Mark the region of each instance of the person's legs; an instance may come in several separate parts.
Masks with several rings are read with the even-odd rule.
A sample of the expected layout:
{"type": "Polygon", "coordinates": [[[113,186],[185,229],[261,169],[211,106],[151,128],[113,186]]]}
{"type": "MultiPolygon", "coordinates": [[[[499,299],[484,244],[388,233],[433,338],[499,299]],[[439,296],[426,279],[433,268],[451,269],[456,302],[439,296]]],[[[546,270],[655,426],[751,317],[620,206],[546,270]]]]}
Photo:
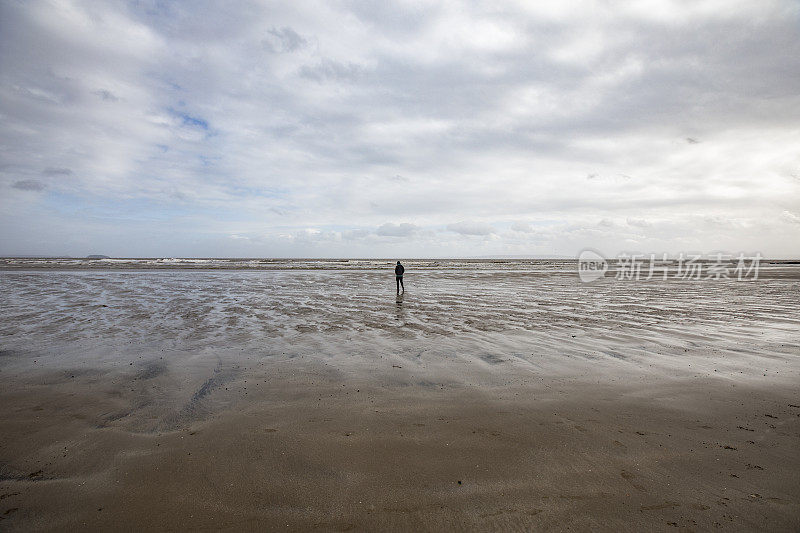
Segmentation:
{"type": "Polygon", "coordinates": [[[403,292],[404,292],[403,278],[402,275],[399,279],[399,283],[402,288],[403,292]]]}
{"type": "Polygon", "coordinates": [[[397,291],[398,294],[400,291],[400,287],[401,279],[400,277],[396,277],[397,291]]]}

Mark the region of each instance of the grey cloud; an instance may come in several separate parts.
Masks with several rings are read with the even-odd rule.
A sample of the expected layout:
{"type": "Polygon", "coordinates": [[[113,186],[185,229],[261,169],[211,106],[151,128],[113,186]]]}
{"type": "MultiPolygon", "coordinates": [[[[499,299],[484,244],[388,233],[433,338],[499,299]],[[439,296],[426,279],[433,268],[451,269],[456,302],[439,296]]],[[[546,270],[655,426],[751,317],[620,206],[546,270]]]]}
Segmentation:
{"type": "Polygon", "coordinates": [[[628,225],[643,228],[650,227],[651,225],[647,220],[638,218],[627,218],[626,222],[627,222],[628,225]]]}
{"type": "Polygon", "coordinates": [[[406,237],[415,233],[419,229],[416,225],[408,223],[395,224],[391,223],[386,223],[377,228],[376,233],[381,236],[400,237],[406,237]]]}
{"type": "Polygon", "coordinates": [[[163,190],[163,194],[168,198],[179,201],[185,201],[189,199],[189,195],[179,189],[175,187],[169,187],[163,190]]]}
{"type": "Polygon", "coordinates": [[[314,65],[303,65],[298,73],[301,77],[316,81],[334,80],[335,81],[346,81],[350,82],[358,80],[363,75],[364,71],[363,67],[351,62],[344,63],[327,58],[324,58],[314,65]]]}
{"type": "Polygon", "coordinates": [[[212,2],[163,2],[159,0],[141,0],[128,7],[123,14],[148,29],[156,32],[165,39],[176,44],[187,42],[193,45],[197,43],[212,44],[232,40],[244,33],[251,31],[260,31],[267,17],[281,15],[280,6],[268,6],[264,2],[244,1],[237,4],[235,10],[226,4],[216,4],[212,2]]]}
{"type": "Polygon", "coordinates": [[[28,191],[41,191],[45,189],[46,185],[39,181],[35,180],[18,180],[11,186],[16,189],[28,191]]]}
{"type": "Polygon", "coordinates": [[[268,31],[271,38],[263,41],[264,46],[268,49],[272,51],[289,52],[293,52],[301,49],[307,45],[307,40],[290,27],[283,27],[279,29],[273,28],[268,31]]]}
{"type": "Polygon", "coordinates": [[[357,240],[362,239],[370,235],[369,231],[361,229],[356,229],[352,230],[349,230],[342,232],[342,238],[346,240],[357,240]]]}
{"type": "Polygon", "coordinates": [[[73,173],[71,169],[67,168],[57,167],[49,167],[42,170],[42,174],[46,176],[51,176],[70,175],[73,173]]]}
{"type": "Polygon", "coordinates": [[[531,225],[527,223],[521,222],[515,222],[511,225],[511,229],[514,231],[526,233],[531,233],[535,231],[531,225]]]}
{"type": "MultiPolygon", "coordinates": [[[[486,222],[472,234],[487,235],[515,220],[548,220],[587,231],[553,231],[550,240],[568,254],[602,236],[607,247],[636,220],[657,220],[662,246],[695,238],[697,247],[716,246],[721,226],[681,226],[686,213],[709,213],[725,221],[746,211],[751,222],[737,233],[743,245],[768,234],[796,236],[764,242],[782,253],[797,250],[797,224],[778,210],[800,204],[800,181],[786,176],[798,170],[793,135],[800,117],[800,40],[796,39],[800,8],[793,0],[746,0],[719,11],[710,4],[654,18],[623,4],[599,3],[543,16],[535,3],[507,3],[489,8],[470,2],[417,4],[323,3],[311,10],[296,3],[239,2],[236,10],[222,4],[148,1],[124,3],[66,4],[4,2],[0,19],[0,53],[4,82],[0,87],[4,164],[0,177],[7,184],[29,176],[69,176],[69,194],[104,206],[157,204],[187,235],[185,242],[212,242],[198,234],[299,233],[299,241],[323,242],[302,228],[377,228],[386,220],[413,220],[419,226],[402,244],[418,250],[459,255],[480,254],[495,239],[459,239],[425,232],[468,216],[486,222]],[[214,125],[213,134],[181,126],[171,109],[214,125]],[[601,219],[620,222],[611,230],[597,227],[601,219]],[[227,220],[242,222],[221,232],[215,227],[227,220]],[[170,202],[169,191],[181,191],[183,198],[170,202]]],[[[523,249],[541,234],[512,228],[497,238],[517,240],[523,249]]],[[[373,252],[367,243],[382,236],[374,232],[334,249],[373,252]]],[[[41,218],[43,208],[31,206],[17,217],[23,222],[41,218]]],[[[100,241],[114,232],[104,227],[81,234],[100,241]]],[[[7,229],[0,241],[31,239],[23,227],[18,237],[7,229]]],[[[308,252],[284,238],[281,253],[308,252]]],[[[0,201],[0,212],[18,208],[11,200],[0,201]]],[[[197,255],[214,255],[215,248],[198,246],[197,255]]],[[[471,228],[462,223],[452,226],[462,234],[471,228]]]]}
{"type": "Polygon", "coordinates": [[[487,224],[472,222],[459,222],[446,225],[448,230],[462,235],[485,236],[495,233],[495,229],[491,226],[487,224]]]}
{"type": "Polygon", "coordinates": [[[400,40],[413,38],[415,34],[437,19],[438,12],[436,4],[426,5],[421,3],[409,4],[406,9],[398,10],[389,3],[381,2],[348,2],[350,12],[366,24],[381,32],[386,32],[400,40]]]}
{"type": "Polygon", "coordinates": [[[105,89],[101,89],[93,93],[102,99],[102,100],[111,102],[115,102],[119,100],[112,92],[105,89]]]}

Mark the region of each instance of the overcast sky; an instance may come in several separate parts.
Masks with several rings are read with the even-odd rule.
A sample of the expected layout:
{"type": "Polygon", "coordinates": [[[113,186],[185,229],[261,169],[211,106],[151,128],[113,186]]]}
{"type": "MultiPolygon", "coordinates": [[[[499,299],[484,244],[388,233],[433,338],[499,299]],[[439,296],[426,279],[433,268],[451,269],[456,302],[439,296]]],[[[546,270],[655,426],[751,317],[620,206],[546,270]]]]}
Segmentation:
{"type": "Polygon", "coordinates": [[[582,2],[376,2],[27,1],[3,0],[0,4],[0,254],[104,254],[116,256],[428,257],[504,255],[575,255],[586,246],[605,252],[757,252],[773,257],[800,257],[800,1],[582,2]]]}

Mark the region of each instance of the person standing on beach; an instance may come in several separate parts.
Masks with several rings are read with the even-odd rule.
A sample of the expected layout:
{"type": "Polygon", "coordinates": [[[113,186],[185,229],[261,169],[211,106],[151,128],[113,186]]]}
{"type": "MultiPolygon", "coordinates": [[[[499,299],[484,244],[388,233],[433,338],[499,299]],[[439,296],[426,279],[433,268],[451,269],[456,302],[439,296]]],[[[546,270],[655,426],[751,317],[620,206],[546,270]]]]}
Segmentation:
{"type": "Polygon", "coordinates": [[[404,268],[398,260],[395,269],[397,289],[397,293],[400,294],[400,289],[402,286],[404,292],[403,278],[404,268]]]}

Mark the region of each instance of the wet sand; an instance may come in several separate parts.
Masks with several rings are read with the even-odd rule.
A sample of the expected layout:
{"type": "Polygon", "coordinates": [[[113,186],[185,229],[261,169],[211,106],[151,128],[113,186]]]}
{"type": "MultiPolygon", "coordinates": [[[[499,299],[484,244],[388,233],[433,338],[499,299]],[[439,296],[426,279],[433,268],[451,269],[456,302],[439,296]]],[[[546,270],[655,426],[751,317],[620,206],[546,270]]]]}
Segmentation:
{"type": "Polygon", "coordinates": [[[36,273],[0,273],[2,296],[9,317],[3,324],[0,369],[0,528],[8,530],[120,529],[399,530],[727,530],[796,531],[800,526],[800,366],[797,342],[797,279],[770,280],[748,285],[609,284],[588,288],[558,274],[544,278],[533,291],[511,274],[482,273],[481,284],[439,273],[417,278],[404,298],[372,292],[381,277],[322,274],[204,274],[36,273]]]}

